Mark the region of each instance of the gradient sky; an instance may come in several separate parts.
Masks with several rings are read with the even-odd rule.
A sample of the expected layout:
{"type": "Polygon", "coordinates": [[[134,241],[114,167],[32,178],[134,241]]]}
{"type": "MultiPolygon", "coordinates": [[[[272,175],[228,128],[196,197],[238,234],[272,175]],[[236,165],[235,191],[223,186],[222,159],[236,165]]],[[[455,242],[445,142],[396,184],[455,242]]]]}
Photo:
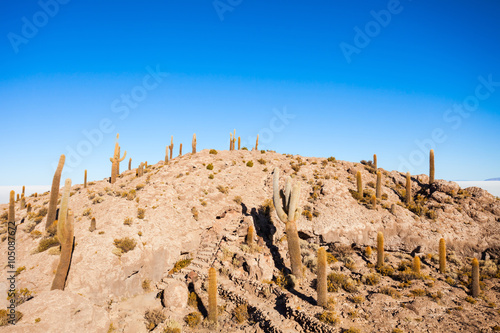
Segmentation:
{"type": "Polygon", "coordinates": [[[428,151],[432,146],[436,153],[436,177],[451,180],[480,180],[500,176],[500,1],[432,1],[428,0],[376,1],[262,1],[252,0],[190,1],[105,1],[51,0],[33,1],[5,0],[0,3],[0,103],[2,139],[0,143],[0,185],[50,185],[59,154],[66,154],[68,160],[64,177],[71,177],[74,184],[83,182],[83,170],[88,168],[89,180],[109,177],[116,133],[120,133],[120,146],[133,160],[134,167],[146,160],[151,164],[163,159],[166,146],[173,134],[176,153],[180,141],[189,152],[192,134],[197,133],[199,150],[207,148],[228,149],[229,133],[234,129],[247,147],[253,147],[256,134],[261,133],[260,148],[307,156],[330,157],[352,161],[368,160],[377,152],[379,166],[417,174],[428,172],[428,151]],[[103,121],[113,128],[105,133],[99,127],[103,121]],[[94,143],[88,141],[84,131],[94,133],[94,143]]]}

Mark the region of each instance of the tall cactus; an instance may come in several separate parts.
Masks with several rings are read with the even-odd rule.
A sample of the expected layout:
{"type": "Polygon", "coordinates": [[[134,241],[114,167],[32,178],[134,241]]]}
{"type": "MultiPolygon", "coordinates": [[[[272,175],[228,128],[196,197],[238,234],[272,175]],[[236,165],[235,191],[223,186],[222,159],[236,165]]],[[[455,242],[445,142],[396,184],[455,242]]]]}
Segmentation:
{"type": "Polygon", "coordinates": [[[85,168],[84,175],[84,188],[87,188],[87,171],[85,168]]]}
{"type": "Polygon", "coordinates": [[[258,133],[257,135],[255,148],[256,152],[258,149],[259,137],[258,133]]]}
{"type": "Polygon", "coordinates": [[[132,160],[130,157],[128,165],[128,170],[130,171],[131,170],[131,166],[132,160]]]}
{"type": "Polygon", "coordinates": [[[173,150],[174,146],[173,141],[173,136],[171,136],[171,143],[169,147],[170,151],[170,160],[172,160],[173,156],[173,150]]]}
{"type": "Polygon", "coordinates": [[[357,188],[358,194],[360,199],[363,198],[363,188],[362,183],[361,172],[359,171],[357,171],[356,176],[357,184],[357,188]]]}
{"type": "Polygon", "coordinates": [[[24,194],[21,194],[20,205],[19,204],[20,208],[20,209],[24,209],[25,207],[25,198],[24,194]]]}
{"type": "Polygon", "coordinates": [[[299,239],[296,222],[301,214],[301,209],[297,207],[300,193],[300,183],[291,184],[291,179],[288,177],[285,189],[284,203],[281,202],[279,186],[279,169],[275,167],[273,178],[273,200],[276,212],[281,222],[285,223],[285,226],[292,272],[298,279],[302,278],[302,265],[299,239]]]}
{"type": "Polygon", "coordinates": [[[233,149],[233,139],[231,131],[230,134],[230,143],[229,150],[232,151],[233,149]]]}
{"type": "Polygon", "coordinates": [[[25,186],[23,185],[22,189],[22,193],[20,194],[25,195],[25,186]]]}
{"type": "Polygon", "coordinates": [[[89,228],[89,231],[92,232],[96,230],[96,221],[95,217],[92,217],[91,222],[91,224],[89,228]]]}
{"type": "Polygon", "coordinates": [[[12,190],[10,193],[9,203],[8,218],[8,223],[15,223],[15,191],[12,190]]]}
{"type": "Polygon", "coordinates": [[[182,143],[180,143],[179,150],[179,156],[182,156],[182,143]]]}
{"type": "Polygon", "coordinates": [[[327,274],[326,270],[327,266],[326,250],[322,247],[318,248],[317,261],[317,306],[327,307],[327,274]]]}
{"type": "Polygon", "coordinates": [[[372,195],[371,198],[371,204],[373,209],[376,209],[377,207],[377,199],[375,195],[372,195]]]}
{"type": "Polygon", "coordinates": [[[382,232],[378,232],[377,239],[377,267],[382,267],[384,264],[384,237],[382,232]]]}
{"type": "Polygon", "coordinates": [[[377,156],[375,153],[373,156],[373,164],[376,171],[378,169],[377,164],[377,156]]]}
{"type": "Polygon", "coordinates": [[[165,160],[165,164],[168,164],[169,160],[169,147],[171,146],[166,146],[165,158],[164,162],[165,160]]]}
{"type": "Polygon", "coordinates": [[[209,270],[208,293],[208,319],[214,323],[217,323],[217,275],[216,270],[214,267],[210,267],[209,270]]]}
{"type": "Polygon", "coordinates": [[[445,239],[443,238],[441,238],[439,242],[439,260],[440,272],[444,274],[446,271],[446,246],[445,239]]]}
{"type": "Polygon", "coordinates": [[[242,137],[238,136],[238,150],[240,150],[241,146],[241,138],[242,137]]]}
{"type": "Polygon", "coordinates": [[[480,277],[479,272],[479,263],[477,259],[473,257],[472,264],[472,296],[476,299],[479,295],[480,290],[479,281],[480,277]]]}
{"type": "Polygon", "coordinates": [[[74,242],[74,231],[73,216],[72,212],[68,210],[68,206],[71,186],[71,179],[66,179],[62,197],[60,211],[57,226],[57,236],[61,244],[61,250],[60,259],[52,285],[51,290],[59,289],[64,290],[68,272],[70,266],[74,242]]]}
{"type": "Polygon", "coordinates": [[[430,164],[429,177],[429,184],[430,184],[434,183],[435,177],[435,173],[434,156],[434,151],[432,148],[430,151],[430,156],[429,160],[430,164]]]}
{"type": "Polygon", "coordinates": [[[411,177],[410,172],[407,172],[406,177],[406,200],[405,198],[406,204],[410,204],[411,202],[412,195],[411,190],[411,177]]]}
{"type": "Polygon", "coordinates": [[[197,141],[196,139],[196,135],[194,132],[192,142],[192,152],[194,155],[197,151],[196,150],[197,141]]]}
{"type": "Polygon", "coordinates": [[[119,173],[119,163],[123,161],[125,159],[127,152],[125,151],[123,156],[124,157],[120,158],[120,148],[118,143],[119,135],[120,134],[117,134],[114,152],[114,154],[113,158],[110,158],[110,162],[112,163],[111,180],[111,184],[114,184],[119,173]]]}
{"type": "Polygon", "coordinates": [[[376,197],[377,199],[381,199],[382,192],[381,189],[381,180],[382,176],[380,171],[377,171],[376,189],[376,197]]]}
{"type": "Polygon", "coordinates": [[[61,155],[59,161],[56,171],[54,175],[51,189],[50,194],[49,206],[48,209],[46,223],[45,228],[46,232],[52,225],[55,220],[57,207],[57,203],[59,195],[60,180],[62,171],[65,161],[65,155],[61,155]]]}

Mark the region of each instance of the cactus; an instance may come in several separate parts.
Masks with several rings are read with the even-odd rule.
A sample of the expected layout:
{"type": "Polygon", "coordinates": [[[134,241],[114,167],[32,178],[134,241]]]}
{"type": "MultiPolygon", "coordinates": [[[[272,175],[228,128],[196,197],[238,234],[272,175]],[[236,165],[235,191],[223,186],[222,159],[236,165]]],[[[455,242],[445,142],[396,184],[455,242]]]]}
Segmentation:
{"type": "Polygon", "coordinates": [[[377,164],[377,156],[375,153],[373,156],[373,164],[376,171],[378,169],[377,164]]]}
{"type": "Polygon", "coordinates": [[[12,190],[10,193],[9,207],[8,214],[8,223],[15,223],[15,191],[12,190]]]}
{"type": "Polygon", "coordinates": [[[22,195],[25,195],[25,186],[23,186],[22,189],[22,195]]]}
{"type": "Polygon", "coordinates": [[[66,179],[62,197],[59,217],[57,225],[57,236],[61,244],[61,250],[60,259],[52,285],[51,290],[59,289],[64,290],[68,272],[70,266],[74,242],[74,233],[73,216],[72,212],[68,210],[68,206],[71,186],[71,179],[66,179]]]}
{"type": "Polygon", "coordinates": [[[233,149],[233,143],[232,134],[230,131],[230,143],[229,150],[232,151],[233,149]]]}
{"type": "Polygon", "coordinates": [[[251,246],[253,245],[254,235],[254,228],[251,224],[248,228],[248,231],[246,241],[247,245],[251,246]]]}
{"type": "Polygon", "coordinates": [[[479,271],[479,263],[477,259],[473,257],[472,264],[472,297],[477,298],[479,295],[480,289],[479,282],[480,278],[479,271]]]}
{"type": "Polygon", "coordinates": [[[27,213],[30,213],[32,209],[31,204],[32,203],[28,203],[26,207],[27,211],[27,213]]]}
{"type": "Polygon", "coordinates": [[[172,160],[173,156],[173,150],[174,146],[173,141],[173,136],[171,136],[171,142],[169,147],[170,151],[170,160],[172,160]]]}
{"type": "Polygon", "coordinates": [[[411,179],[410,172],[407,172],[406,177],[406,204],[410,204],[411,202],[412,193],[411,192],[411,179]]]}
{"type": "Polygon", "coordinates": [[[143,176],[144,170],[144,163],[141,162],[141,163],[138,168],[137,171],[137,176],[139,177],[143,176]]]}
{"type": "Polygon", "coordinates": [[[435,183],[434,182],[435,178],[435,174],[434,157],[434,151],[432,148],[430,151],[430,157],[429,161],[430,163],[429,180],[429,184],[435,183]]]}
{"type": "Polygon", "coordinates": [[[258,149],[259,135],[257,134],[256,143],[255,148],[256,152],[258,149]]]}
{"type": "Polygon", "coordinates": [[[375,195],[373,195],[371,196],[371,200],[372,208],[375,209],[376,209],[377,205],[377,199],[375,195]]]}
{"type": "Polygon", "coordinates": [[[357,186],[358,194],[360,199],[364,198],[363,197],[363,190],[362,183],[361,172],[359,171],[358,170],[356,174],[357,186]]]}
{"type": "Polygon", "coordinates": [[[169,146],[166,146],[165,158],[164,162],[165,160],[165,164],[168,164],[169,160],[169,146]]]}
{"type": "Polygon", "coordinates": [[[420,275],[421,262],[420,257],[416,256],[415,256],[413,260],[413,272],[414,272],[418,275],[420,275]]]}
{"type": "Polygon", "coordinates": [[[180,143],[179,150],[179,156],[182,156],[182,143],[180,143]]]}
{"type": "Polygon", "coordinates": [[[445,239],[443,238],[441,238],[439,242],[439,260],[440,272],[444,274],[446,271],[446,246],[445,239]]]}
{"type": "Polygon", "coordinates": [[[317,306],[327,307],[327,274],[326,269],[327,267],[326,252],[325,248],[321,247],[318,249],[317,260],[317,306]]]}
{"type": "Polygon", "coordinates": [[[240,150],[241,146],[241,139],[238,135],[238,150],[240,150]]]}
{"type": "Polygon", "coordinates": [[[96,222],[95,217],[92,217],[91,222],[91,224],[89,228],[89,231],[92,232],[96,230],[96,222]]]}
{"type": "Polygon", "coordinates": [[[25,198],[24,194],[21,194],[20,205],[20,209],[24,209],[25,207],[25,198]]]}
{"type": "Polygon", "coordinates": [[[84,175],[84,188],[87,188],[87,171],[85,168],[84,175]]]}
{"type": "Polygon", "coordinates": [[[298,279],[302,278],[302,265],[299,240],[296,221],[301,214],[301,209],[297,207],[300,193],[300,184],[296,183],[292,186],[290,177],[287,181],[285,189],[284,203],[281,202],[279,187],[279,170],[275,167],[273,178],[273,200],[276,212],[281,222],[285,223],[288,246],[290,257],[292,272],[298,279]]]}
{"type": "Polygon", "coordinates": [[[52,187],[50,193],[50,198],[47,216],[45,228],[46,231],[52,225],[55,220],[56,213],[57,207],[57,203],[59,194],[60,180],[62,171],[65,161],[65,155],[61,155],[59,161],[58,166],[55,173],[53,178],[52,187]]]}
{"type": "Polygon", "coordinates": [[[376,197],[377,199],[381,199],[382,192],[381,189],[381,180],[382,176],[380,171],[377,171],[376,189],[376,197]]]}
{"type": "Polygon", "coordinates": [[[119,173],[119,163],[123,161],[125,159],[126,155],[127,152],[125,151],[123,156],[124,157],[120,158],[120,148],[118,143],[119,135],[120,134],[117,134],[114,152],[114,154],[113,158],[110,158],[110,162],[112,163],[112,167],[110,183],[113,184],[116,182],[116,179],[119,173]]]}
{"type": "Polygon", "coordinates": [[[365,250],[365,254],[367,258],[370,258],[372,254],[372,250],[370,246],[368,246],[365,250]]]}
{"type": "Polygon", "coordinates": [[[216,270],[213,266],[209,270],[208,293],[208,319],[214,323],[218,322],[217,321],[217,277],[216,270]]]}
{"type": "Polygon", "coordinates": [[[132,160],[130,157],[128,165],[128,170],[130,171],[131,170],[131,166],[132,160]]]}
{"type": "Polygon", "coordinates": [[[377,239],[377,267],[382,267],[384,264],[384,237],[382,232],[378,232],[377,239]]]}
{"type": "Polygon", "coordinates": [[[196,135],[194,132],[192,142],[192,153],[195,154],[196,152],[196,146],[197,144],[196,135]]]}

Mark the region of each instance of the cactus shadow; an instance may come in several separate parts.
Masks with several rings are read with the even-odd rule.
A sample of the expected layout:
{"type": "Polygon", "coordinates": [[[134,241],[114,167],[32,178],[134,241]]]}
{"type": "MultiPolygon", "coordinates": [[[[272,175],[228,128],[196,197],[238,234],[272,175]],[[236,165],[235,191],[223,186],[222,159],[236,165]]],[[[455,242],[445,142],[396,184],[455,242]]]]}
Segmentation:
{"type": "MultiPolygon", "coordinates": [[[[276,232],[276,228],[272,222],[270,218],[270,212],[266,211],[261,208],[257,209],[252,207],[250,214],[253,218],[256,232],[258,236],[262,238],[265,243],[266,247],[268,247],[271,253],[272,257],[275,267],[287,274],[292,272],[285,266],[284,261],[279,252],[279,248],[273,243],[273,237],[276,232]]],[[[243,210],[246,211],[246,206],[243,210]]]]}

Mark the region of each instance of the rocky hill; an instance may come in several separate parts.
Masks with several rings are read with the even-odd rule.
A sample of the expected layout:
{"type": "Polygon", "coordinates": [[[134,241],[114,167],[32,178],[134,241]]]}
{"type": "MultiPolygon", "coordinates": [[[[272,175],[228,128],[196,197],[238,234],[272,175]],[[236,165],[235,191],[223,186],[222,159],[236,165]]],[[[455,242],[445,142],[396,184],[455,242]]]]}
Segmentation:
{"type": "MultiPolygon", "coordinates": [[[[462,189],[455,183],[437,179],[430,187],[427,175],[411,176],[411,204],[406,204],[406,175],[396,171],[387,171],[380,168],[382,196],[373,203],[377,179],[376,170],[371,162],[355,163],[322,158],[285,155],[269,151],[202,151],[145,167],[142,177],[133,169],[122,172],[112,185],[108,179],[72,186],[69,207],[74,215],[75,244],[65,290],[50,290],[60,256],[58,238],[44,229],[50,193],[25,198],[32,211],[16,203],[16,278],[18,322],[14,326],[7,323],[3,312],[0,332],[206,332],[214,329],[225,332],[449,332],[463,331],[486,332],[500,329],[500,274],[498,269],[500,249],[500,199],[479,188],[462,189]],[[287,175],[302,185],[298,204],[303,211],[297,222],[304,277],[297,281],[290,273],[290,260],[284,224],[278,218],[272,202],[274,168],[280,169],[282,189],[287,175]],[[319,247],[326,247],[328,255],[328,306],[324,308],[316,305],[316,255],[319,247]],[[217,272],[218,323],[216,328],[207,318],[208,267],[215,267],[217,272]],[[471,259],[480,259],[481,291],[477,298],[470,297],[471,259]],[[384,234],[385,264],[381,267],[376,267],[377,232],[384,234]],[[445,274],[439,272],[438,246],[441,238],[446,241],[447,269],[445,274]],[[421,259],[421,270],[417,273],[412,269],[415,256],[421,259]],[[363,195],[358,194],[356,173],[361,173],[363,195]],[[250,243],[247,237],[250,225],[256,231],[250,243]],[[96,230],[90,231],[92,217],[96,222],[96,230]]],[[[8,253],[7,205],[0,205],[1,252],[8,253]]],[[[6,296],[10,285],[5,277],[1,279],[0,292],[6,296]]],[[[10,302],[2,296],[1,307],[6,308],[10,302]]],[[[3,267],[3,277],[9,276],[9,267],[3,267]]]]}

